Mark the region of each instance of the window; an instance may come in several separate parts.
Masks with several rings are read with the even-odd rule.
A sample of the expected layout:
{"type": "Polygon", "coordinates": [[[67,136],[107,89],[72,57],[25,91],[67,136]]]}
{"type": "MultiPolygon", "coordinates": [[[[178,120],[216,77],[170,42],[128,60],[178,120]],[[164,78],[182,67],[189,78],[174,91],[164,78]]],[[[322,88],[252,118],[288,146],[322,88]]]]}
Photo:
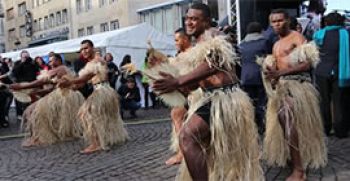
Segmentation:
{"type": "Polygon", "coordinates": [[[26,3],[24,2],[18,5],[18,16],[21,16],[25,14],[26,10],[26,3]]]}
{"type": "Polygon", "coordinates": [[[92,0],[85,0],[85,10],[87,11],[91,9],[92,9],[92,0]]]}
{"type": "Polygon", "coordinates": [[[55,19],[54,14],[50,14],[49,19],[49,27],[54,27],[55,25],[55,19]]]}
{"type": "Polygon", "coordinates": [[[2,35],[3,36],[5,32],[4,31],[4,21],[2,17],[0,20],[0,35],[2,35]]]}
{"type": "Polygon", "coordinates": [[[112,3],[118,1],[116,0],[109,0],[111,4],[112,3]]]}
{"type": "Polygon", "coordinates": [[[44,22],[42,18],[39,18],[39,21],[38,26],[39,24],[38,29],[39,31],[43,30],[44,24],[44,22]]]}
{"type": "Polygon", "coordinates": [[[56,25],[59,26],[62,22],[61,12],[56,12],[56,25]]]}
{"type": "Polygon", "coordinates": [[[26,35],[26,30],[25,25],[21,25],[23,26],[20,26],[19,32],[20,30],[19,34],[20,32],[20,37],[25,37],[26,35]]]}
{"type": "Polygon", "coordinates": [[[16,38],[16,33],[15,28],[8,30],[8,36],[9,34],[8,39],[11,40],[15,40],[16,38]]]}
{"type": "Polygon", "coordinates": [[[94,34],[94,27],[93,26],[89,26],[88,28],[87,26],[87,35],[91,35],[94,34]]]}
{"type": "Polygon", "coordinates": [[[102,23],[100,26],[100,32],[110,31],[109,30],[108,23],[102,23]]]}
{"type": "Polygon", "coordinates": [[[81,11],[82,12],[83,9],[82,0],[76,0],[76,12],[78,15],[81,11]]]}
{"type": "Polygon", "coordinates": [[[39,31],[38,26],[38,24],[37,20],[34,20],[33,23],[33,31],[39,31]]]}
{"type": "Polygon", "coordinates": [[[36,0],[31,0],[32,9],[33,8],[37,7],[36,6],[36,0]]]}
{"type": "Polygon", "coordinates": [[[63,9],[65,10],[62,10],[62,24],[66,24],[68,21],[67,9],[63,9]]]}
{"type": "Polygon", "coordinates": [[[11,8],[7,10],[6,13],[7,19],[9,20],[14,18],[14,10],[15,9],[11,8]]]}
{"type": "Polygon", "coordinates": [[[44,19],[44,28],[45,30],[49,28],[49,20],[47,16],[45,16],[44,19]]]}
{"type": "Polygon", "coordinates": [[[102,7],[107,4],[107,0],[99,0],[99,7],[102,7]]]}
{"type": "Polygon", "coordinates": [[[81,37],[85,35],[84,28],[80,28],[82,29],[78,29],[78,37],[81,37]]]}
{"type": "Polygon", "coordinates": [[[5,51],[5,44],[1,43],[3,44],[0,44],[0,53],[4,53],[5,51]]]}
{"type": "Polygon", "coordinates": [[[111,21],[110,24],[110,30],[114,30],[119,29],[119,21],[117,20],[113,20],[115,21],[111,21]]]}

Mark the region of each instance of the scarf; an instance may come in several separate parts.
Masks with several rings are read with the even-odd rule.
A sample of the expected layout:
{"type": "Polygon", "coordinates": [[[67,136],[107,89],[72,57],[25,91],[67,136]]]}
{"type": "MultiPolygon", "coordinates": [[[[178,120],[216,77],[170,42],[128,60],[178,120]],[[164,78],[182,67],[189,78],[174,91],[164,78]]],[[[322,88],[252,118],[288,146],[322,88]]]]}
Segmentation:
{"type": "Polygon", "coordinates": [[[313,38],[315,42],[318,46],[322,46],[326,31],[333,30],[339,30],[339,63],[338,67],[339,71],[338,76],[338,86],[341,87],[349,87],[350,85],[350,65],[349,40],[349,36],[348,31],[340,26],[326,26],[326,27],[318,31],[314,34],[313,38]]]}

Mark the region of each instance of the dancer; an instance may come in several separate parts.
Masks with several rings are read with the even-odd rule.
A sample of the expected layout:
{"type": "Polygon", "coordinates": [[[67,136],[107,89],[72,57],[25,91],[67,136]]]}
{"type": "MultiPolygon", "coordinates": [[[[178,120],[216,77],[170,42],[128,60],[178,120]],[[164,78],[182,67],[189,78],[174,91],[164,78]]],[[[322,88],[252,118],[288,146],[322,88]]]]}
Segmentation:
{"type": "Polygon", "coordinates": [[[88,62],[85,66],[79,73],[79,77],[74,79],[65,79],[60,82],[59,86],[64,87],[68,87],[72,85],[76,85],[83,84],[89,81],[94,85],[94,91],[86,100],[80,108],[78,113],[83,129],[83,135],[90,145],[80,152],[83,153],[92,153],[101,150],[107,150],[110,146],[124,142],[128,139],[128,135],[124,127],[122,119],[120,115],[119,98],[115,90],[111,88],[108,82],[108,76],[107,78],[108,69],[105,61],[95,57],[93,41],[87,40],[83,40],[81,43],[81,53],[88,62]]]}
{"type": "MultiPolygon", "coordinates": [[[[41,74],[38,79],[29,83],[18,83],[10,85],[11,90],[15,90],[46,87],[46,88],[37,90],[34,92],[36,95],[40,94],[41,96],[48,94],[37,101],[33,103],[25,110],[23,118],[22,125],[25,125],[25,130],[31,133],[24,141],[22,146],[33,146],[47,144],[52,144],[61,141],[69,140],[80,137],[81,131],[80,127],[77,121],[77,110],[82,104],[84,100],[83,96],[79,92],[69,89],[62,88],[54,89],[54,85],[58,82],[56,81],[62,77],[71,78],[75,75],[68,68],[62,64],[62,57],[58,54],[54,54],[50,59],[51,64],[53,65],[53,69],[41,74]]],[[[36,97],[35,95],[30,97],[36,97]]]]}
{"type": "MultiPolygon", "coordinates": [[[[195,37],[197,45],[190,49],[186,60],[191,62],[192,67],[183,67],[183,69],[190,69],[189,73],[175,77],[168,73],[160,72],[163,78],[156,80],[153,85],[154,89],[162,94],[174,91],[191,84],[198,83],[204,91],[204,96],[189,108],[188,113],[188,117],[180,132],[180,147],[184,157],[184,161],[181,167],[187,166],[189,173],[193,180],[262,180],[263,176],[259,161],[258,133],[254,120],[254,110],[249,98],[238,86],[238,80],[235,74],[234,61],[235,56],[231,44],[227,42],[224,36],[212,36],[218,34],[212,29],[210,29],[210,11],[208,6],[204,4],[193,4],[188,11],[186,17],[186,33],[195,37]]],[[[185,180],[183,172],[181,169],[181,173],[178,177],[179,180],[185,180]]]]}
{"type": "MultiPolygon", "coordinates": [[[[177,153],[171,157],[166,161],[166,165],[170,165],[179,164],[183,158],[183,156],[179,148],[178,136],[183,124],[187,110],[184,106],[176,106],[178,107],[173,107],[171,110],[171,117],[173,125],[172,138],[171,150],[177,153]]],[[[175,64],[173,65],[179,64],[178,59],[180,57],[188,50],[190,49],[191,45],[191,37],[187,35],[184,28],[180,28],[175,31],[175,44],[179,54],[178,53],[177,58],[171,59],[170,63],[175,64]]]]}
{"type": "Polygon", "coordinates": [[[272,89],[266,89],[269,96],[266,119],[266,133],[264,141],[264,154],[268,164],[271,165],[286,166],[288,158],[292,164],[293,170],[292,174],[287,178],[288,181],[301,180],[306,180],[305,170],[307,167],[318,168],[326,165],[327,159],[326,146],[325,146],[322,122],[319,107],[318,93],[311,83],[310,68],[318,59],[318,51],[314,44],[304,44],[305,40],[301,34],[295,31],[290,30],[289,25],[289,16],[286,11],[279,9],[273,11],[270,15],[270,21],[271,25],[280,38],[275,44],[273,48],[273,56],[268,57],[271,66],[265,67],[264,76],[271,84],[272,89]]]}

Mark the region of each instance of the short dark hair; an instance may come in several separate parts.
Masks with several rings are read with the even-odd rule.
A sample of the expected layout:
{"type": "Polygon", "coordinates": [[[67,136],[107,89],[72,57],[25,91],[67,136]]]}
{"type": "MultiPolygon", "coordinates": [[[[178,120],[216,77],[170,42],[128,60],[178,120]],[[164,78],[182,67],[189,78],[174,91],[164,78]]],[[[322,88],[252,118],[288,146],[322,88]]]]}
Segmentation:
{"type": "Polygon", "coordinates": [[[211,12],[209,6],[205,4],[201,3],[194,3],[190,8],[190,9],[194,9],[202,11],[202,13],[204,17],[205,18],[209,18],[210,20],[211,16],[211,12]]]}
{"type": "Polygon", "coordinates": [[[276,9],[272,10],[270,14],[283,14],[285,18],[285,19],[289,19],[290,17],[288,12],[284,9],[276,9]]]}
{"type": "Polygon", "coordinates": [[[89,44],[89,46],[94,47],[94,45],[92,41],[88,39],[86,39],[82,41],[81,44],[81,45],[84,44],[89,44]]]}
{"type": "Polygon", "coordinates": [[[63,62],[63,60],[60,54],[56,53],[55,53],[51,56],[55,58],[55,60],[59,60],[59,61],[63,62]]]}
{"type": "Polygon", "coordinates": [[[252,22],[248,24],[247,28],[247,32],[248,34],[251,33],[258,33],[262,32],[263,29],[262,28],[261,24],[258,22],[252,22]]]}
{"type": "Polygon", "coordinates": [[[127,78],[127,82],[129,82],[136,83],[135,79],[131,76],[128,76],[127,78]]]}
{"type": "Polygon", "coordinates": [[[325,16],[324,20],[326,25],[329,26],[343,26],[345,21],[345,17],[344,17],[338,13],[336,12],[333,12],[329,13],[329,14],[325,16]]]}
{"type": "Polygon", "coordinates": [[[180,29],[179,27],[176,31],[175,29],[175,34],[178,33],[183,36],[185,36],[189,38],[191,37],[186,33],[186,32],[185,28],[180,27],[180,29]]]}

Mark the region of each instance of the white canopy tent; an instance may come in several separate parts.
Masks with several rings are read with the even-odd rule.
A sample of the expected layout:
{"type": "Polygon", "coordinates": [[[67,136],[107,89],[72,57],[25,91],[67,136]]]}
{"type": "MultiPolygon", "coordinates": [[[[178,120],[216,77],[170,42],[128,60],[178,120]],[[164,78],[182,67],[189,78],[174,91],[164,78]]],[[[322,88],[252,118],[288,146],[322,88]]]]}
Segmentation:
{"type": "MultiPolygon", "coordinates": [[[[96,48],[100,48],[105,50],[106,52],[110,52],[114,57],[114,62],[118,65],[121,61],[123,57],[127,54],[131,55],[133,63],[135,63],[138,68],[142,66],[148,46],[147,40],[151,40],[153,47],[166,54],[173,55],[176,53],[174,40],[170,37],[161,33],[148,24],[146,23],[128,27],[116,30],[92,35],[69,40],[54,43],[42,46],[31,48],[24,49],[30,53],[31,57],[41,56],[45,56],[52,51],[56,53],[67,53],[78,52],[80,48],[80,44],[82,40],[87,39],[91,40],[94,44],[96,48]]],[[[17,50],[19,51],[4,53],[0,55],[3,57],[11,58],[14,60],[19,60],[21,50],[17,50]]]]}
{"type": "MultiPolygon", "coordinates": [[[[118,65],[126,54],[130,55],[133,62],[139,70],[142,66],[146,55],[146,52],[149,47],[146,41],[150,40],[153,47],[167,55],[174,55],[176,52],[174,39],[163,34],[155,29],[147,23],[137,25],[120,29],[78,38],[54,43],[37,47],[24,49],[30,53],[31,57],[42,56],[46,56],[50,52],[67,54],[78,52],[80,49],[80,44],[82,40],[89,39],[94,43],[95,48],[101,48],[103,52],[108,52],[112,54],[114,58],[114,62],[118,65]]],[[[21,50],[17,50],[19,51],[5,53],[1,54],[2,57],[11,58],[15,61],[20,59],[20,54],[21,50]]],[[[138,79],[138,85],[141,91],[142,96],[144,91],[138,79]]],[[[144,105],[143,95],[142,98],[141,104],[144,105]]]]}

